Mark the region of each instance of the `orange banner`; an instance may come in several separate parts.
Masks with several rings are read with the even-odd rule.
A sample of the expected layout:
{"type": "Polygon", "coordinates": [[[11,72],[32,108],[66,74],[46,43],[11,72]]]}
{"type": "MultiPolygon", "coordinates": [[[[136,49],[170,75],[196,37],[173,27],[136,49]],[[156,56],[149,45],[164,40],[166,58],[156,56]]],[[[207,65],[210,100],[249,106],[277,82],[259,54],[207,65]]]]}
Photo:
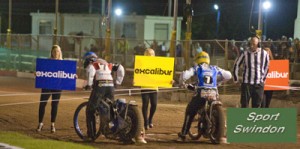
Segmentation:
{"type": "Polygon", "coordinates": [[[268,73],[266,81],[264,90],[288,90],[289,88],[289,61],[287,60],[270,60],[269,70],[268,73]]]}

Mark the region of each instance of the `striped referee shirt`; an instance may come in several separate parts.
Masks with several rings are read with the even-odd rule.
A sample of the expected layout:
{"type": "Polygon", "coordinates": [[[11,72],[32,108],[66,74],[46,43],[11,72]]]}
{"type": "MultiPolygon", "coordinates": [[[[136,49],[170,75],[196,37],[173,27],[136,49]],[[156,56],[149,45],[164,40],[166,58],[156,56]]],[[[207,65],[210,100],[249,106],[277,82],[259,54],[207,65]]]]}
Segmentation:
{"type": "Polygon", "coordinates": [[[260,48],[259,48],[254,52],[247,50],[241,53],[241,54],[236,60],[234,66],[233,73],[234,77],[233,75],[234,82],[238,82],[238,75],[240,66],[243,64],[243,78],[242,83],[257,84],[264,83],[266,78],[269,67],[269,57],[268,53],[260,48]]]}

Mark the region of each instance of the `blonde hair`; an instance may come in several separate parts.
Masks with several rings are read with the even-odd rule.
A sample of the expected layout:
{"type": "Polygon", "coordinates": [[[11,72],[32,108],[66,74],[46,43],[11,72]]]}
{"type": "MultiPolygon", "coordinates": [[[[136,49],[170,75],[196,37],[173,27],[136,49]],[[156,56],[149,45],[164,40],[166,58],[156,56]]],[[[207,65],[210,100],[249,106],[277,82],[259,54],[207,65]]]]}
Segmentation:
{"type": "Polygon", "coordinates": [[[144,53],[145,56],[155,56],[155,51],[153,49],[149,48],[147,48],[144,53]]]}
{"type": "Polygon", "coordinates": [[[56,49],[59,53],[59,58],[57,59],[62,60],[62,54],[61,49],[59,45],[53,45],[51,51],[50,55],[52,59],[53,57],[55,59],[56,58],[53,54],[53,53],[56,49]]]}

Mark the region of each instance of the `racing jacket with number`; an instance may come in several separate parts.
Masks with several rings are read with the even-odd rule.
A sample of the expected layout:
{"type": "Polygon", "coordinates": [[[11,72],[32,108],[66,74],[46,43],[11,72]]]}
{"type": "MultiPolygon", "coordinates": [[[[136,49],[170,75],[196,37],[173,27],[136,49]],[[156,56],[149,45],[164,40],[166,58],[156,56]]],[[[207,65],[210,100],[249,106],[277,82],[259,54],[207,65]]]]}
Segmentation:
{"type": "Polygon", "coordinates": [[[232,77],[231,72],[220,68],[219,67],[210,65],[203,63],[204,64],[197,65],[187,70],[182,72],[179,80],[181,84],[192,77],[193,76],[197,76],[198,80],[197,85],[199,88],[217,88],[218,84],[222,83],[221,82],[229,80],[232,77]]]}

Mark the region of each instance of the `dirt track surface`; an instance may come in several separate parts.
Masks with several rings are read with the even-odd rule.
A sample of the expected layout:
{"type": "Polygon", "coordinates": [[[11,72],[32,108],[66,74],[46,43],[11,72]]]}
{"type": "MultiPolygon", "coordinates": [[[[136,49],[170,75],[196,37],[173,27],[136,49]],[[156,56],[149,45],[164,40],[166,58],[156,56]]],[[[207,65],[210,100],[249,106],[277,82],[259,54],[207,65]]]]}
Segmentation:
{"type": "MultiPolygon", "coordinates": [[[[13,131],[25,134],[36,138],[54,140],[67,141],[90,145],[94,146],[96,148],[151,148],[168,148],[172,149],[183,148],[241,148],[245,149],[248,148],[268,148],[272,149],[279,148],[300,148],[300,123],[299,116],[297,121],[298,133],[298,139],[297,143],[285,143],[263,144],[239,144],[235,143],[216,145],[212,145],[209,140],[201,138],[199,141],[193,141],[189,140],[184,143],[179,143],[175,141],[177,138],[177,134],[181,129],[183,121],[185,108],[187,103],[171,102],[163,99],[159,99],[158,107],[154,119],[154,127],[146,132],[146,136],[147,144],[137,145],[123,145],[122,143],[112,140],[107,140],[102,136],[93,143],[89,142],[83,142],[75,133],[72,122],[74,111],[79,104],[86,100],[84,98],[88,97],[89,93],[80,90],[74,91],[63,91],[60,103],[56,125],[57,132],[54,134],[50,134],[50,118],[51,98],[48,103],[44,119],[44,127],[42,132],[38,133],[35,130],[38,124],[38,107],[39,103],[40,89],[34,89],[34,79],[32,79],[5,77],[0,77],[0,131],[13,131]]],[[[136,100],[141,108],[141,99],[139,95],[135,96],[122,96],[129,100],[136,100]]]]}

